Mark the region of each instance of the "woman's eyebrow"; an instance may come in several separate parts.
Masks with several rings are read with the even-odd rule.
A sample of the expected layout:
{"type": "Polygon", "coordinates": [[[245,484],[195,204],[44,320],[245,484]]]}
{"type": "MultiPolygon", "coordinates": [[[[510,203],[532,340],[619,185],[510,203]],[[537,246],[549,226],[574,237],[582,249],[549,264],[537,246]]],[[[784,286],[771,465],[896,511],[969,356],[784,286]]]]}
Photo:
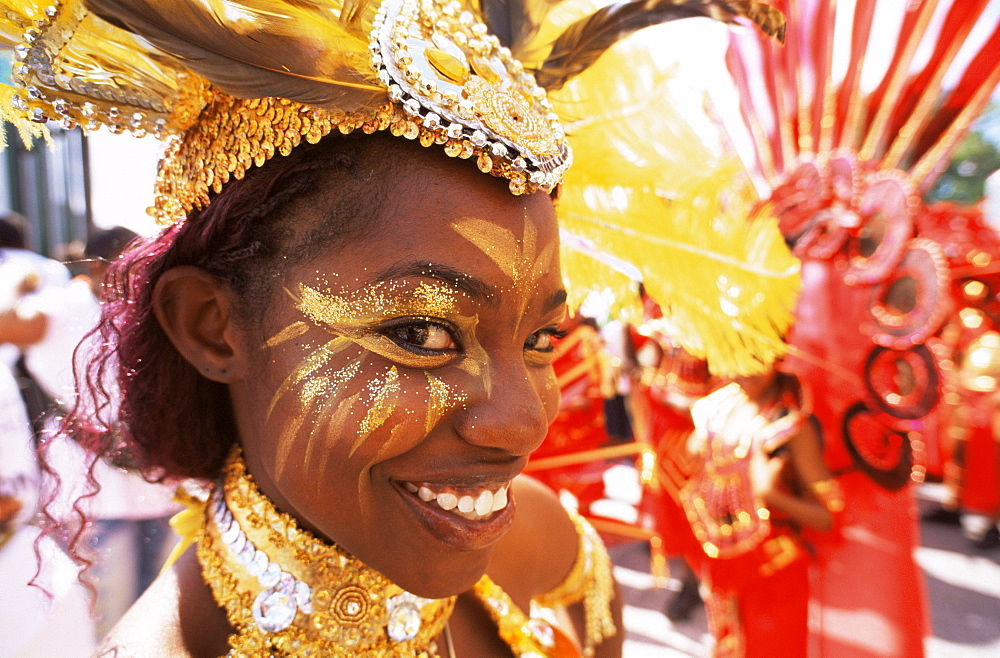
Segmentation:
{"type": "Polygon", "coordinates": [[[478,278],[444,264],[422,261],[412,261],[393,265],[378,273],[375,280],[382,281],[410,277],[429,277],[440,281],[465,294],[477,302],[496,309],[500,302],[499,294],[493,286],[478,278]]]}
{"type": "Polygon", "coordinates": [[[564,289],[560,289],[550,296],[543,308],[543,314],[556,309],[567,301],[567,291],[564,289]]]}

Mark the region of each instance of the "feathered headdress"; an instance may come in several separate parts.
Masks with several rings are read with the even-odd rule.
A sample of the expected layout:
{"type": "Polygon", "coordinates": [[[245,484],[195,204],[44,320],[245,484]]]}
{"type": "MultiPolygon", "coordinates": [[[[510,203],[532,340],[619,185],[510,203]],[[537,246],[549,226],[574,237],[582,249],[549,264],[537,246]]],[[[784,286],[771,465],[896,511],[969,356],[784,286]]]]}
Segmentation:
{"type": "MultiPolygon", "coordinates": [[[[603,141],[599,129],[567,139],[559,112],[546,92],[566,87],[619,40],[644,27],[677,18],[707,16],[728,22],[746,17],[769,35],[782,38],[785,20],[773,7],[749,0],[637,0],[611,5],[591,0],[299,0],[283,2],[272,0],[67,0],[49,3],[7,0],[0,20],[0,44],[12,48],[15,60],[9,86],[2,90],[3,115],[32,136],[43,121],[171,138],[158,180],[156,215],[162,222],[178,221],[207,204],[213,191],[278,153],[286,154],[303,139],[313,143],[332,131],[387,131],[475,162],[482,171],[508,180],[513,194],[549,191],[562,182],[572,159],[571,142],[582,151],[603,141]]],[[[781,279],[789,264],[749,264],[747,250],[735,246],[755,239],[771,257],[773,246],[752,224],[731,235],[720,228],[727,216],[744,223],[739,191],[718,198],[719,186],[695,187],[694,198],[672,198],[670,205],[647,196],[626,208],[609,202],[596,188],[581,195],[567,193],[567,212],[619,237],[600,241],[593,253],[605,261],[628,260],[664,304],[677,310],[675,321],[697,353],[706,353],[725,370],[740,369],[732,351],[748,347],[757,351],[755,364],[774,355],[771,346],[784,324],[770,315],[756,324],[744,313],[733,315],[715,292],[700,291],[694,304],[673,303],[680,285],[663,281],[696,261],[725,275],[736,264],[727,294],[741,290],[729,303],[755,306],[761,284],[744,276],[781,279]],[[684,249],[714,231],[727,235],[706,249],[684,249]],[[668,260],[676,265],[664,268],[647,265],[668,260]],[[718,253],[711,252],[716,244],[731,244],[718,253]]],[[[593,241],[600,231],[580,229],[578,238],[593,241]]],[[[585,84],[571,93],[588,98],[585,84]]],[[[638,132],[621,139],[647,140],[638,132]]],[[[772,304],[784,305],[783,291],[772,304]]]]}

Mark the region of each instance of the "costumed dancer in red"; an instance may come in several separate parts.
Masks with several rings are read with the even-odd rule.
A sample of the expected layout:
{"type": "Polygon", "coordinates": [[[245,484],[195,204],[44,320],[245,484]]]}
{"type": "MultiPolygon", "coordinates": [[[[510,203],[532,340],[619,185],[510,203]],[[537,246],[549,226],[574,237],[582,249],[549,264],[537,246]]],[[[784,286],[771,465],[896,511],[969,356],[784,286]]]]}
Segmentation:
{"type": "Polygon", "coordinates": [[[783,232],[802,262],[803,289],[786,364],[814,394],[814,410],[827,464],[843,491],[845,508],[839,532],[816,537],[810,654],[846,656],[921,656],[927,627],[927,609],[922,579],[912,556],[918,540],[913,483],[924,471],[914,464],[935,426],[940,400],[941,365],[928,343],[948,316],[948,264],[938,243],[915,235],[915,220],[921,211],[920,193],[928,189],[1000,80],[1000,25],[983,25],[985,38],[970,38],[988,3],[984,0],[943,4],[925,0],[906,3],[865,0],[850,4],[803,0],[777,3],[789,16],[786,46],[780,50],[749,36],[734,38],[729,61],[741,97],[742,134],[749,136],[743,158],[780,219],[783,232]],[[876,13],[879,17],[878,47],[895,46],[884,71],[867,55],[877,41],[872,36],[876,13]],[[955,57],[963,46],[971,59],[955,57]]]}
{"type": "Polygon", "coordinates": [[[830,531],[843,508],[843,497],[824,463],[819,438],[809,417],[809,408],[796,377],[774,370],[761,375],[742,377],[699,400],[691,410],[696,430],[690,447],[702,460],[680,493],[683,506],[704,554],[697,562],[704,586],[710,593],[707,602],[710,627],[716,639],[714,656],[803,656],[808,655],[809,547],[801,532],[802,528],[830,531]]]}

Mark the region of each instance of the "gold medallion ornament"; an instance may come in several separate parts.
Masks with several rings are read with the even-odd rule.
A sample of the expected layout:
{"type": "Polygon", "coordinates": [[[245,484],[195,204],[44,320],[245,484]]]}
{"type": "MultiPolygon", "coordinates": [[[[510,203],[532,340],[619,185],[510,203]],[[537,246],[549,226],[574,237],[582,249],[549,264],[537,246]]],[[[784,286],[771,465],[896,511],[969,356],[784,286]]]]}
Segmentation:
{"type": "Polygon", "coordinates": [[[468,142],[482,171],[509,179],[512,193],[519,194],[537,190],[550,191],[560,181],[571,160],[565,134],[545,92],[535,80],[475,15],[455,0],[386,0],[378,10],[372,44],[372,59],[382,83],[388,86],[390,99],[425,129],[434,132],[433,140],[452,145],[452,151],[461,156],[458,146],[468,142]]]}

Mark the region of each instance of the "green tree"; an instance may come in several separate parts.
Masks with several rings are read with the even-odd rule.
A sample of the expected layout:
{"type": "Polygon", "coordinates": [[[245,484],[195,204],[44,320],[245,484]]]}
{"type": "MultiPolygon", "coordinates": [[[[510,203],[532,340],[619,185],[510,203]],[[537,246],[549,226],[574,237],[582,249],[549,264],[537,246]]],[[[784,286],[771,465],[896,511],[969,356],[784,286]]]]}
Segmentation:
{"type": "Polygon", "coordinates": [[[984,196],[985,179],[1000,167],[1000,104],[994,103],[987,108],[955,151],[952,161],[925,198],[926,202],[948,201],[960,204],[969,205],[979,202],[984,196]]]}

